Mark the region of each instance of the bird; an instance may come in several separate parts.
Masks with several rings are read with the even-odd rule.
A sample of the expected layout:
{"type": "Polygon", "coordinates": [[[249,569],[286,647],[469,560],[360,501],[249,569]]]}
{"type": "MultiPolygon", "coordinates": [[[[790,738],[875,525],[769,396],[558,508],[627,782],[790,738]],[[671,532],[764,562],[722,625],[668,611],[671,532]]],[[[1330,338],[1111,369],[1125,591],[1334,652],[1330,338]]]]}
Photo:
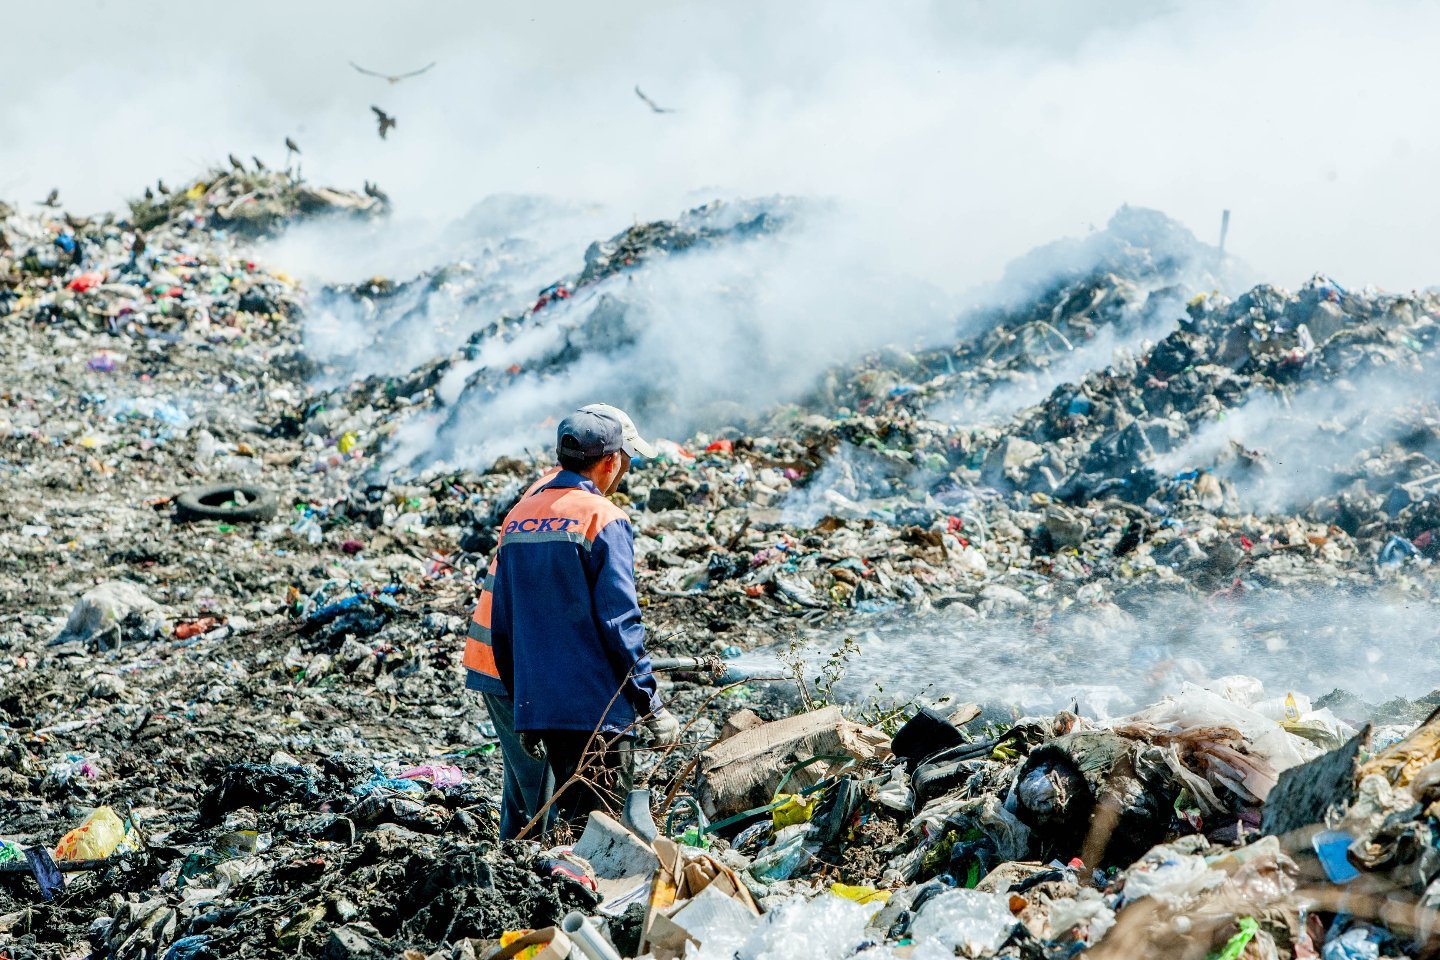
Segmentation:
{"type": "Polygon", "coordinates": [[[147,186],[144,192],[144,196],[147,201],[154,201],[154,193],[151,188],[147,186]]]}
{"type": "Polygon", "coordinates": [[[157,189],[160,194],[169,196],[170,190],[164,185],[163,180],[157,179],[157,189]]]}
{"type": "Polygon", "coordinates": [[[389,205],[390,199],[387,194],[376,185],[367,180],[364,183],[364,194],[379,201],[383,204],[389,205]]]}
{"type": "Polygon", "coordinates": [[[262,172],[267,169],[265,165],[258,156],[252,155],[252,159],[255,165],[257,172],[262,172]]]}
{"type": "Polygon", "coordinates": [[[434,61],[419,69],[396,75],[385,74],[364,68],[350,60],[350,66],[357,71],[366,75],[384,79],[390,84],[396,84],[404,79],[420,75],[437,65],[434,61]]]}
{"type": "Polygon", "coordinates": [[[388,130],[396,126],[396,120],[393,116],[389,115],[377,106],[372,105],[371,109],[375,113],[378,123],[378,131],[381,139],[386,139],[388,130]]]}
{"type": "Polygon", "coordinates": [[[59,192],[58,188],[53,188],[44,200],[36,202],[40,205],[52,208],[58,207],[59,192]]]}
{"type": "Polygon", "coordinates": [[[237,172],[245,172],[245,168],[242,162],[232,153],[227,156],[231,165],[237,172]]]}
{"type": "Polygon", "coordinates": [[[674,109],[661,107],[645,94],[637,84],[634,89],[637,96],[655,113],[663,114],[677,112],[674,109]]]}
{"type": "Polygon", "coordinates": [[[297,155],[301,155],[301,151],[297,144],[293,140],[293,139],[287,136],[284,141],[287,151],[291,152],[297,155]]]}

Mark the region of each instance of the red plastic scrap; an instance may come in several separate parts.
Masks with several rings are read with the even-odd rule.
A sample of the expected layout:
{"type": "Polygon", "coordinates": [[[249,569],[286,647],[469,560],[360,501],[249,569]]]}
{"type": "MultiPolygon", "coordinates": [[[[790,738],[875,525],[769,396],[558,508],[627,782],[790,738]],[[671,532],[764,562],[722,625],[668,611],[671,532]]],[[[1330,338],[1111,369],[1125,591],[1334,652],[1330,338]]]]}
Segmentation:
{"type": "Polygon", "coordinates": [[[706,452],[716,452],[728,454],[733,454],[733,441],[729,439],[720,439],[709,444],[705,449],[706,452]]]}
{"type": "Polygon", "coordinates": [[[184,640],[203,634],[220,625],[224,622],[219,618],[211,616],[188,621],[182,621],[175,626],[174,634],[177,639],[184,640]]]}
{"type": "Polygon", "coordinates": [[[95,287],[104,282],[105,277],[104,272],[92,271],[81,274],[70,281],[65,287],[69,290],[82,293],[95,287]]]}

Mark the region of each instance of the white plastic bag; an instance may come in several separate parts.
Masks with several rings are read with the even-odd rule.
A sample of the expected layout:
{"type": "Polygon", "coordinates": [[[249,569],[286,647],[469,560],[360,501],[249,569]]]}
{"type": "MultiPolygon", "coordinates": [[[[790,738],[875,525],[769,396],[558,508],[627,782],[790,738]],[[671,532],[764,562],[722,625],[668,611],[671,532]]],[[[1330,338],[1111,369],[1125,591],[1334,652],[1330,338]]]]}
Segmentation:
{"type": "Polygon", "coordinates": [[[939,894],[922,906],[912,926],[912,934],[916,941],[932,940],[967,957],[981,957],[994,953],[1009,937],[1017,922],[1008,907],[1008,897],[967,889],[955,889],[939,894]]]}

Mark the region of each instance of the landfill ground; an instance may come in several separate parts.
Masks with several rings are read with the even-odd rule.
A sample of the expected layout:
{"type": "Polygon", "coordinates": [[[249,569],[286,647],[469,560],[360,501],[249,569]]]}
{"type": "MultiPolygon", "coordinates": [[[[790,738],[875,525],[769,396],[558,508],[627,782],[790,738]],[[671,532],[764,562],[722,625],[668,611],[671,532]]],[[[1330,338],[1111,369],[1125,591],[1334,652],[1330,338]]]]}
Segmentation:
{"type": "MultiPolygon", "coordinates": [[[[682,856],[744,887],[714,919],[677,917],[665,942],[641,905],[608,921],[621,956],[760,957],[1320,957],[1439,956],[1440,723],[1433,721],[1435,556],[1440,553],[1440,425],[1434,404],[1440,295],[1348,290],[1320,277],[1297,292],[1240,286],[1220,255],[1156,212],[1123,209],[1042,285],[963,317],[943,343],[905,344],[837,368],[788,403],[663,439],[661,460],[638,464],[616,498],[630,513],[652,654],[704,657],[749,679],[725,682],[704,671],[665,674],[660,685],[685,726],[679,748],[642,759],[661,829],[688,840],[682,856]],[[821,724],[774,754],[747,794],[728,793],[706,758],[770,720],[821,724]],[[1268,432],[1272,446],[1252,449],[1226,435],[1226,422],[1268,432]],[[817,752],[831,758],[783,784],[781,773],[817,752]]],[[[623,350],[624,281],[658,263],[786,230],[786,202],[710,206],[599,241],[521,311],[479,323],[463,347],[414,368],[347,381],[307,353],[306,322],[318,299],[402,312],[454,277],[378,278],[324,291],[305,289],[256,245],[304,220],[386,217],[384,195],[318,188],[279,172],[212,172],[114,216],[0,206],[0,955],[21,958],[486,957],[505,931],[548,929],[572,911],[603,915],[600,892],[550,868],[562,837],[497,842],[500,759],[483,705],[463,690],[462,638],[500,517],[546,461],[524,447],[467,466],[453,430],[521,374],[484,365],[486,342],[561,323],[570,332],[528,362],[559,377],[585,353],[623,350]],[[415,424],[430,423],[446,467],[415,461],[415,424]]],[[[661,396],[632,412],[642,430],[671,411],[661,396]]]]}

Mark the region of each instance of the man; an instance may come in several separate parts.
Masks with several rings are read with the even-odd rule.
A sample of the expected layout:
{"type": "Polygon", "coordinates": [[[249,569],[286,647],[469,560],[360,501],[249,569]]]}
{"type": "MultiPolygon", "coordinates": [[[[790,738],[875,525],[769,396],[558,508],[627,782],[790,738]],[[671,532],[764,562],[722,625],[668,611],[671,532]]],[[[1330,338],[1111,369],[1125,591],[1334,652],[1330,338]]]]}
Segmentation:
{"type": "MultiPolygon", "coordinates": [[[[553,779],[544,758],[532,756],[521,743],[514,725],[514,704],[506,685],[501,679],[490,650],[491,596],[499,558],[497,543],[467,635],[464,663],[466,670],[466,688],[480,693],[495,729],[502,756],[503,778],[499,831],[500,839],[514,839],[550,798],[553,788],[553,779]]],[[[528,497],[556,475],[561,469],[557,466],[546,471],[523,495],[528,497]]]]}
{"type": "MultiPolygon", "coordinates": [[[[629,416],[609,405],[595,404],[576,411],[562,421],[557,431],[558,470],[537,482],[507,515],[467,643],[466,666],[473,673],[499,680],[514,701],[514,727],[526,752],[537,757],[542,749],[558,795],[554,806],[560,817],[579,828],[591,810],[619,805],[613,793],[619,773],[621,746],[643,726],[659,745],[678,739],[678,722],[660,702],[644,643],[644,630],[634,582],[633,532],[624,511],[605,498],[618,487],[634,456],[655,457],[655,450],[640,437],[629,416]]],[[[507,786],[514,750],[507,750],[507,786]]]]}

